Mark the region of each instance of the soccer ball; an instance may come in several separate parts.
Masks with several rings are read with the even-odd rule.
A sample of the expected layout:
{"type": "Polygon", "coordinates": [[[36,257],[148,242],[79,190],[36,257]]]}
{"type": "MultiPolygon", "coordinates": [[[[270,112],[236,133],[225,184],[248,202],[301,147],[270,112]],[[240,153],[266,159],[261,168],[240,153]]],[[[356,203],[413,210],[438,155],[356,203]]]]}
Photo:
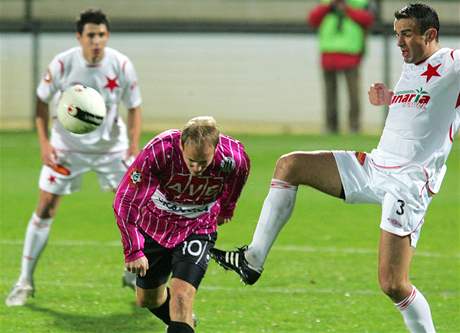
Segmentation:
{"type": "Polygon", "coordinates": [[[72,86],[65,90],[60,99],[57,109],[57,115],[58,119],[64,128],[69,131],[76,134],[85,134],[91,132],[101,125],[106,115],[106,109],[104,99],[95,89],[78,84],[72,86]]]}

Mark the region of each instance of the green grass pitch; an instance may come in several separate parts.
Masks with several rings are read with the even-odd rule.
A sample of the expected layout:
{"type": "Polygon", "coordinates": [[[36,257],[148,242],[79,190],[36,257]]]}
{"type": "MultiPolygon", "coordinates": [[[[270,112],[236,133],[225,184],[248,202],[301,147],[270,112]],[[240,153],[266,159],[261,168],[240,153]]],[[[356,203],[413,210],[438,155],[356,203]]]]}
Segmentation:
{"type": "MultiPolygon", "coordinates": [[[[380,292],[377,280],[377,253],[380,207],[376,205],[349,205],[308,188],[300,188],[295,211],[273,248],[260,281],[256,286],[243,286],[236,276],[212,263],[197,295],[194,308],[200,320],[197,332],[227,333],[312,332],[360,332],[381,333],[406,332],[401,316],[389,300],[380,292]]],[[[77,332],[164,332],[164,326],[147,311],[135,308],[133,291],[121,288],[122,252],[119,235],[111,210],[112,193],[101,193],[94,174],[85,176],[82,191],[63,200],[52,228],[50,241],[40,261],[35,277],[36,295],[26,307],[7,308],[3,301],[18,275],[25,227],[37,200],[37,183],[40,166],[39,149],[35,134],[30,132],[1,132],[0,137],[0,266],[0,332],[77,332]]],[[[441,191],[431,204],[412,265],[411,279],[429,300],[438,332],[460,332],[460,147],[457,142],[448,161],[448,171],[441,191]]],[[[220,228],[218,247],[232,248],[249,242],[270,181],[275,161],[281,154],[294,150],[347,149],[370,151],[378,143],[378,136],[304,136],[234,135],[244,142],[252,160],[252,170],[232,222],[220,228]]],[[[146,142],[152,135],[146,133],[141,140],[146,142]]]]}

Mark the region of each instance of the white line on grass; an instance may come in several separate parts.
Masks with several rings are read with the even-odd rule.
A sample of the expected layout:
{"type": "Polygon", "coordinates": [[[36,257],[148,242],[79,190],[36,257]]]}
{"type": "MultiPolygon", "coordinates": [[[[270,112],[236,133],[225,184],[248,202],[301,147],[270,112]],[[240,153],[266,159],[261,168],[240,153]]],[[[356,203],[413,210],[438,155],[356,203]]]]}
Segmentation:
{"type": "MultiPolygon", "coordinates": [[[[329,288],[309,288],[273,287],[248,287],[243,285],[234,287],[230,287],[207,285],[205,284],[200,286],[200,290],[215,292],[226,292],[233,293],[237,292],[246,293],[288,294],[290,295],[297,294],[326,294],[341,295],[347,297],[351,297],[355,295],[381,295],[382,293],[378,290],[365,289],[363,290],[348,290],[329,288]]],[[[66,282],[53,280],[54,281],[40,281],[38,285],[47,286],[52,286],[55,288],[64,288],[77,289],[81,288],[101,290],[105,288],[116,289],[120,289],[119,284],[93,283],[82,283],[74,282],[70,283],[66,282]]],[[[426,294],[448,297],[454,297],[459,296],[460,292],[456,291],[430,291],[424,290],[426,294]]],[[[6,284],[6,280],[2,279],[2,284],[6,284]]]]}
{"type": "MultiPolygon", "coordinates": [[[[318,247],[294,245],[281,245],[272,247],[274,251],[296,252],[313,253],[329,253],[350,254],[377,255],[377,250],[365,248],[354,248],[346,247],[342,248],[338,247],[318,247]]],[[[69,246],[80,247],[121,247],[121,241],[103,241],[81,240],[57,240],[49,242],[49,246],[60,246],[65,247],[69,246]]],[[[460,253],[454,254],[446,254],[428,251],[416,251],[416,256],[439,258],[460,258],[460,253]]],[[[10,245],[23,246],[23,240],[8,239],[0,240],[0,245],[10,245]]],[[[225,244],[218,244],[223,248],[234,248],[234,246],[225,244]]]]}

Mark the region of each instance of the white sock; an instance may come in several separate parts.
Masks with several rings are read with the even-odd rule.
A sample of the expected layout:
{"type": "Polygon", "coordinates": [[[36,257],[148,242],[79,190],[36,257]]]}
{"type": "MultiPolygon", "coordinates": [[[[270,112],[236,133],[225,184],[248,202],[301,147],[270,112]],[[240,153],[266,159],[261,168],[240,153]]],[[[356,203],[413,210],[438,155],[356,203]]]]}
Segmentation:
{"type": "Polygon", "coordinates": [[[51,224],[53,219],[51,218],[43,219],[39,218],[34,212],[27,227],[24,243],[23,254],[21,265],[21,273],[19,278],[19,282],[24,283],[32,283],[34,270],[39,257],[41,253],[46,245],[48,238],[51,224]]]}
{"type": "Polygon", "coordinates": [[[429,305],[422,293],[421,293],[413,286],[411,294],[403,300],[395,305],[401,313],[404,319],[406,325],[411,333],[436,333],[432,319],[429,305]]]}
{"type": "Polygon", "coordinates": [[[264,202],[252,241],[245,253],[245,257],[249,264],[254,268],[261,271],[267,256],[277,236],[290,217],[296,200],[297,187],[286,182],[276,179],[272,179],[269,192],[264,202]]]}

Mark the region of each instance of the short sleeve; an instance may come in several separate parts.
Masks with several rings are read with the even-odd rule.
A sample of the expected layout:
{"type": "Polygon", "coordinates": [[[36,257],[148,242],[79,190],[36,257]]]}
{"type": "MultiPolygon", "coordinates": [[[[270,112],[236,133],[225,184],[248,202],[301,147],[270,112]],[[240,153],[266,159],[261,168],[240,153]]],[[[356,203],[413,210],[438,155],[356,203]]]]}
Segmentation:
{"type": "Polygon", "coordinates": [[[126,59],[122,67],[124,74],[125,80],[124,85],[124,89],[122,99],[124,104],[128,109],[140,106],[142,101],[140,90],[138,83],[138,78],[134,67],[132,63],[129,59],[126,59]]]}
{"type": "Polygon", "coordinates": [[[43,75],[37,88],[36,93],[40,100],[46,103],[50,103],[55,94],[59,89],[61,79],[64,73],[64,62],[59,57],[55,57],[48,66],[46,71],[43,75]]]}

